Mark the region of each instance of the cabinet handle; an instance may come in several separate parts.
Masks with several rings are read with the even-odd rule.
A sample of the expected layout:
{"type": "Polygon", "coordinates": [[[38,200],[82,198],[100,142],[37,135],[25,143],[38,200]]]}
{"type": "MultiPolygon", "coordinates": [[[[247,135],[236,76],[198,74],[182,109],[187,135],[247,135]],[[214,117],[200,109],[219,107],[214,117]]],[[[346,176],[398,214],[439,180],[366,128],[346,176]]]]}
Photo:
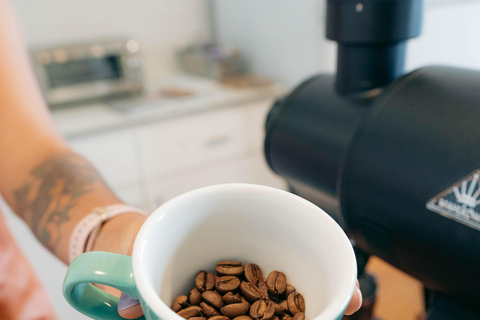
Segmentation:
{"type": "Polygon", "coordinates": [[[208,147],[216,147],[223,144],[228,143],[229,140],[231,140],[231,136],[228,134],[218,134],[208,139],[205,144],[208,147]]]}

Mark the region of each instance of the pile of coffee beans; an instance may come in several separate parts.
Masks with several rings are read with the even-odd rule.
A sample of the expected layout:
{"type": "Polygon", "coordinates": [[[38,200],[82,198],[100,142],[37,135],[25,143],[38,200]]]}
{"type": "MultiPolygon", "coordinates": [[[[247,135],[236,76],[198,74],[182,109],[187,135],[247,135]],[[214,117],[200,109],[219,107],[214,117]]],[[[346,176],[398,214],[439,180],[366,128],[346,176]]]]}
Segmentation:
{"type": "Polygon", "coordinates": [[[216,274],[204,271],[199,271],[195,278],[195,286],[188,294],[177,297],[172,304],[172,310],[185,319],[194,320],[305,320],[305,304],[303,296],[290,284],[288,284],[285,274],[279,271],[272,271],[265,279],[259,266],[255,264],[244,265],[239,262],[223,261],[217,263],[215,267],[216,274]]]}

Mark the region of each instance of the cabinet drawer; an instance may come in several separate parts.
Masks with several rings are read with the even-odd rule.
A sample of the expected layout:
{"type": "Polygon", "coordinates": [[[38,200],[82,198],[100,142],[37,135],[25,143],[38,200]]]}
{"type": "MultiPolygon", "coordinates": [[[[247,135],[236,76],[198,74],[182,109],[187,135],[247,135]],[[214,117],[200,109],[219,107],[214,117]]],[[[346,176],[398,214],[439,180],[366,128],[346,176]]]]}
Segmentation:
{"type": "Polygon", "coordinates": [[[138,171],[136,167],[132,139],[131,131],[127,130],[122,130],[90,137],[75,139],[70,141],[71,147],[77,152],[92,162],[94,166],[98,169],[109,185],[112,186],[127,184],[138,179],[138,171]]]}
{"type": "Polygon", "coordinates": [[[148,125],[138,129],[138,138],[142,153],[143,167],[147,178],[153,174],[161,174],[204,163],[221,158],[240,154],[247,148],[245,138],[243,134],[243,114],[240,108],[218,110],[211,112],[194,114],[187,117],[183,117],[168,121],[163,121],[148,125]]]}
{"type": "Polygon", "coordinates": [[[206,168],[200,171],[182,174],[168,179],[159,179],[158,181],[150,180],[147,184],[147,190],[151,197],[151,205],[153,210],[159,207],[160,205],[176,196],[195,189],[211,185],[229,183],[249,183],[269,186],[285,190],[287,189],[285,181],[270,170],[261,154],[256,154],[245,157],[206,168]]]}

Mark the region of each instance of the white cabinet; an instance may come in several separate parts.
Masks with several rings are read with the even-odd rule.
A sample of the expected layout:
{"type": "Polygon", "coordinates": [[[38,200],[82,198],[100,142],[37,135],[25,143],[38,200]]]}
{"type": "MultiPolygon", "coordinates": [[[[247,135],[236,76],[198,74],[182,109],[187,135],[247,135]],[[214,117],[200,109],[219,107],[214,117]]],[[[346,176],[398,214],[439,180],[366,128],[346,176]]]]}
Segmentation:
{"type": "Polygon", "coordinates": [[[151,205],[153,210],[159,207],[160,205],[174,197],[195,189],[211,185],[227,183],[249,183],[265,185],[278,188],[285,189],[286,186],[284,180],[272,173],[265,162],[262,154],[254,154],[252,155],[246,155],[238,158],[233,161],[219,161],[201,170],[155,181],[149,181],[147,184],[148,191],[151,196],[152,201],[151,205]]]}
{"type": "Polygon", "coordinates": [[[281,188],[285,188],[284,182],[269,169],[265,162],[263,154],[264,126],[266,115],[273,102],[269,99],[235,106],[210,109],[135,125],[128,129],[115,130],[72,139],[70,143],[73,149],[91,161],[104,177],[117,195],[124,201],[150,212],[166,201],[179,194],[201,187],[214,184],[240,182],[262,184],[281,188]]]}
{"type": "Polygon", "coordinates": [[[135,154],[131,131],[129,130],[117,130],[106,133],[70,140],[70,146],[77,152],[85,157],[92,162],[95,167],[99,170],[107,182],[111,186],[117,186],[128,185],[138,180],[139,175],[138,166],[135,160],[135,154]]]}
{"type": "Polygon", "coordinates": [[[132,130],[114,130],[114,131],[81,138],[70,139],[70,146],[77,152],[89,160],[99,171],[113,191],[125,202],[133,206],[148,210],[150,201],[143,190],[142,183],[141,168],[139,164],[137,146],[134,142],[134,136],[132,130]]]}
{"type": "Polygon", "coordinates": [[[271,99],[192,115],[167,122],[158,122],[145,127],[139,128],[138,135],[144,170],[146,185],[146,192],[150,200],[150,209],[154,210],[166,201],[176,196],[191,190],[209,185],[227,183],[253,183],[285,189],[286,183],[271,171],[264,158],[263,147],[265,132],[264,127],[266,116],[272,104],[271,99]]]}
{"type": "Polygon", "coordinates": [[[147,179],[171,172],[180,171],[190,167],[205,164],[212,161],[230,156],[242,154],[247,148],[245,135],[243,133],[243,110],[239,108],[224,108],[214,111],[197,113],[167,121],[160,121],[138,128],[138,141],[141,148],[141,157],[145,174],[147,179]]]}
{"type": "Polygon", "coordinates": [[[274,101],[272,100],[268,100],[264,101],[256,102],[246,105],[244,109],[245,117],[245,134],[247,141],[250,150],[255,150],[263,153],[264,148],[265,128],[265,124],[267,116],[269,111],[273,105],[274,101]]]}
{"type": "Polygon", "coordinates": [[[145,192],[145,187],[138,182],[140,181],[134,181],[131,185],[124,187],[113,186],[112,188],[116,195],[126,203],[135,207],[148,211],[150,207],[149,206],[150,201],[145,192]]]}

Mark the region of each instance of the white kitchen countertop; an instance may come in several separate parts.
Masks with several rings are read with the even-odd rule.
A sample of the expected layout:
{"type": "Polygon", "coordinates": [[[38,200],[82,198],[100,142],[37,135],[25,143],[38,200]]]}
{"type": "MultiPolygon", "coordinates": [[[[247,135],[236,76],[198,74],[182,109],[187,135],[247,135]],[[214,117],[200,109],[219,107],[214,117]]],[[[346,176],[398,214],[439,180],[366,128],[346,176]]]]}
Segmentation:
{"type": "Polygon", "coordinates": [[[93,103],[60,109],[52,111],[53,119],[60,132],[69,139],[92,135],[108,131],[160,120],[166,118],[180,116],[185,114],[218,108],[226,107],[274,98],[284,94],[285,90],[282,86],[275,84],[267,88],[259,88],[237,89],[222,85],[215,81],[208,79],[183,76],[178,76],[161,83],[158,87],[176,86],[192,90],[198,93],[194,96],[173,101],[163,102],[155,106],[127,112],[116,109],[106,103],[93,103]]]}

